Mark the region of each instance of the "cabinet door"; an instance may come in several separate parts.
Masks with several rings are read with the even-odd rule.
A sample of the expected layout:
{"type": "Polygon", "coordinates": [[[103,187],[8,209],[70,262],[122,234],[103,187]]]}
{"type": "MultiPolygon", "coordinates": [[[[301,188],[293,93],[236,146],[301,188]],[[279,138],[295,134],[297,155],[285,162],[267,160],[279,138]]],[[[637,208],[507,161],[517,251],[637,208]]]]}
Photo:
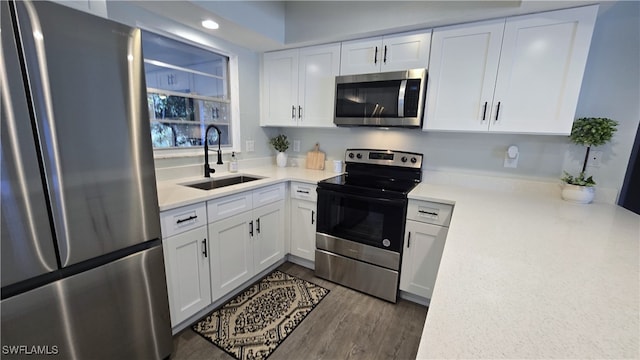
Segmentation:
{"type": "Polygon", "coordinates": [[[491,111],[505,19],[492,21],[439,28],[433,31],[427,88],[426,116],[423,128],[427,130],[462,131],[487,131],[491,111]]]}
{"type": "Polygon", "coordinates": [[[290,253],[294,255],[311,261],[315,261],[315,246],[316,224],[316,213],[317,203],[303,200],[293,199],[291,201],[291,244],[290,253]]]}
{"type": "Polygon", "coordinates": [[[363,39],[343,42],[341,45],[340,75],[375,73],[380,71],[382,44],[382,37],[363,39]]]}
{"type": "Polygon", "coordinates": [[[257,208],[253,212],[255,221],[254,238],[254,255],[255,273],[258,273],[266,269],[284,257],[284,200],[257,208]]]}
{"type": "Polygon", "coordinates": [[[431,37],[431,30],[387,36],[384,37],[381,52],[381,72],[398,71],[420,68],[428,68],[431,37]]]}
{"type": "Polygon", "coordinates": [[[210,304],[212,300],[211,295],[210,280],[209,257],[211,253],[208,248],[207,237],[207,228],[204,226],[164,239],[163,247],[167,277],[170,310],[172,327],[174,327],[210,304]]]}
{"type": "Polygon", "coordinates": [[[211,268],[212,276],[213,301],[228,293],[249,279],[254,275],[252,238],[250,232],[254,226],[251,211],[249,211],[209,224],[209,232],[211,248],[210,251],[212,255],[213,261],[211,268]]]}
{"type": "Polygon", "coordinates": [[[299,56],[299,74],[298,115],[298,126],[313,127],[335,127],[333,122],[335,95],[335,76],[339,74],[340,66],[340,44],[330,44],[328,45],[317,46],[300,49],[299,56]]]}
{"type": "Polygon", "coordinates": [[[408,220],[406,224],[404,249],[402,261],[400,285],[400,289],[407,292],[427,298],[431,297],[444,247],[447,232],[449,228],[408,220]]]}
{"type": "Polygon", "coordinates": [[[297,103],[298,91],[298,49],[289,50],[267,53],[263,55],[263,81],[261,126],[293,126],[297,125],[298,101],[297,103]]]}
{"type": "Polygon", "coordinates": [[[191,75],[188,73],[176,70],[177,71],[163,71],[157,73],[157,87],[161,89],[177,91],[182,92],[190,92],[191,88],[191,84],[190,81],[191,75]]]}
{"type": "Polygon", "coordinates": [[[501,132],[564,134],[570,133],[574,117],[598,7],[584,7],[515,17],[507,19],[506,23],[499,69],[496,84],[490,130],[501,132]]]}

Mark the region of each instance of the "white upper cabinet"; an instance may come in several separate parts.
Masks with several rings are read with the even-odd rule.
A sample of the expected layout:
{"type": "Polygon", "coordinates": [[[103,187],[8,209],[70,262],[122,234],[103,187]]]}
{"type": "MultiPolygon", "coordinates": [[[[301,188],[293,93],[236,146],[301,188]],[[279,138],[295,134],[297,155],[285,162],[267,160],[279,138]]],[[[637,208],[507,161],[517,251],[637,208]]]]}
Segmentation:
{"type": "Polygon", "coordinates": [[[598,6],[587,7],[530,15],[507,19],[505,30],[492,112],[492,131],[564,134],[569,134],[571,130],[579,95],[584,71],[589,51],[592,34],[597,14],[598,6]]]}
{"type": "Polygon", "coordinates": [[[85,12],[105,18],[108,18],[107,7],[106,0],[51,0],[54,2],[85,12]]]}
{"type": "Polygon", "coordinates": [[[340,75],[360,74],[394,71],[428,67],[431,34],[431,30],[422,30],[422,31],[398,34],[381,37],[363,39],[343,42],[341,48],[340,75]]]}
{"type": "Polygon", "coordinates": [[[598,8],[594,6],[583,7],[514,17],[501,21],[491,21],[434,29],[428,87],[426,117],[424,123],[424,130],[465,131],[481,131],[542,134],[569,134],[572,126],[598,8]]]}
{"type": "Polygon", "coordinates": [[[427,86],[427,97],[424,125],[427,130],[487,131],[497,73],[505,20],[501,20],[454,26],[434,30],[427,86]]]}
{"type": "Polygon", "coordinates": [[[334,127],[333,120],[333,112],[335,93],[335,76],[339,74],[340,60],[340,44],[330,44],[303,48],[265,53],[263,59],[262,109],[261,126],[268,126],[334,127]]]}
{"type": "Polygon", "coordinates": [[[263,83],[262,89],[263,115],[261,119],[261,125],[266,126],[297,126],[297,121],[296,110],[298,102],[298,49],[266,53],[263,55],[263,83]]]}

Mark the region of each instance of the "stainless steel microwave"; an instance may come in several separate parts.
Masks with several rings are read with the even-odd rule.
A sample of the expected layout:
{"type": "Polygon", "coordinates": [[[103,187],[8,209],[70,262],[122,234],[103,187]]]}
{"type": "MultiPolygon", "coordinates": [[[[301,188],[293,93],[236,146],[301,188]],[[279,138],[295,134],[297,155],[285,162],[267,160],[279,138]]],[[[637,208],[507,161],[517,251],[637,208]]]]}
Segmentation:
{"type": "Polygon", "coordinates": [[[336,77],[336,90],[334,116],[334,123],[339,126],[368,126],[391,127],[421,127],[423,115],[427,76],[427,69],[410,69],[412,70],[381,73],[339,76],[336,77]]]}

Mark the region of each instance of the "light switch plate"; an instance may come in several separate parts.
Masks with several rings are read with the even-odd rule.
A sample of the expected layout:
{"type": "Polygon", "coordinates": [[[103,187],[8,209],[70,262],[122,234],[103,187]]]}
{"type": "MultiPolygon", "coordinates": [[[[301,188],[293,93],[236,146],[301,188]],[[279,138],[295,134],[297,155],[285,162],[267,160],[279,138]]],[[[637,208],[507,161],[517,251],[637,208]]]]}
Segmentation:
{"type": "Polygon", "coordinates": [[[245,147],[247,152],[251,152],[255,151],[255,145],[253,140],[248,140],[246,141],[246,145],[245,147]]]}
{"type": "Polygon", "coordinates": [[[296,152],[300,152],[300,140],[293,140],[293,151],[296,152]]]}

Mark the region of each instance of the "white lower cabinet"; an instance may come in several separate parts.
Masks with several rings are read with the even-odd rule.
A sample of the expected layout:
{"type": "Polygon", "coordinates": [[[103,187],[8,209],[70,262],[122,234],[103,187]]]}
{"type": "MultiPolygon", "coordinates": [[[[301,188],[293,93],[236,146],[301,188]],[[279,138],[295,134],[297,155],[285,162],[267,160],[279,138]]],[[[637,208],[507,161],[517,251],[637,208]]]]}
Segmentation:
{"type": "Polygon", "coordinates": [[[282,200],[275,203],[267,205],[254,209],[253,214],[255,225],[253,239],[253,249],[254,271],[256,274],[265,270],[277,262],[285,256],[284,245],[284,201],[282,200]]]}
{"type": "Polygon", "coordinates": [[[405,246],[403,256],[400,289],[407,292],[427,298],[431,298],[444,246],[448,228],[414,221],[408,220],[406,224],[405,246]]]}
{"type": "Polygon", "coordinates": [[[316,213],[317,203],[309,201],[296,199],[291,199],[291,243],[290,252],[291,254],[307,260],[314,261],[315,257],[316,213]]]}
{"type": "Polygon", "coordinates": [[[315,246],[316,228],[317,206],[317,198],[316,185],[299,182],[292,182],[291,185],[290,237],[291,239],[289,252],[293,255],[306,260],[313,262],[315,261],[315,246]]]}
{"type": "Polygon", "coordinates": [[[202,310],[285,257],[285,205],[284,198],[285,184],[277,184],[171,210],[162,212],[161,219],[163,238],[163,248],[172,328],[176,327],[202,310]]]}
{"type": "Polygon", "coordinates": [[[405,239],[402,260],[400,284],[400,290],[429,299],[431,298],[445,244],[450,219],[453,208],[451,205],[418,201],[409,201],[408,212],[405,230],[405,239]]]}
{"type": "Polygon", "coordinates": [[[208,229],[210,240],[212,257],[211,270],[211,282],[212,300],[215,301],[247,281],[257,274],[284,258],[284,212],[284,184],[279,184],[213,200],[207,202],[207,214],[209,221],[208,229]]]}
{"type": "Polygon", "coordinates": [[[211,303],[210,270],[210,259],[211,253],[209,249],[206,222],[205,208],[204,204],[195,204],[197,205],[172,210],[162,214],[163,234],[176,234],[163,238],[163,249],[165,264],[170,309],[171,325],[175,326],[206,307],[211,303]]]}
{"type": "Polygon", "coordinates": [[[253,216],[251,212],[247,212],[224,219],[208,225],[210,237],[211,250],[213,257],[213,261],[211,265],[211,278],[213,298],[214,301],[251,278],[254,274],[252,238],[249,231],[253,216]]]}

